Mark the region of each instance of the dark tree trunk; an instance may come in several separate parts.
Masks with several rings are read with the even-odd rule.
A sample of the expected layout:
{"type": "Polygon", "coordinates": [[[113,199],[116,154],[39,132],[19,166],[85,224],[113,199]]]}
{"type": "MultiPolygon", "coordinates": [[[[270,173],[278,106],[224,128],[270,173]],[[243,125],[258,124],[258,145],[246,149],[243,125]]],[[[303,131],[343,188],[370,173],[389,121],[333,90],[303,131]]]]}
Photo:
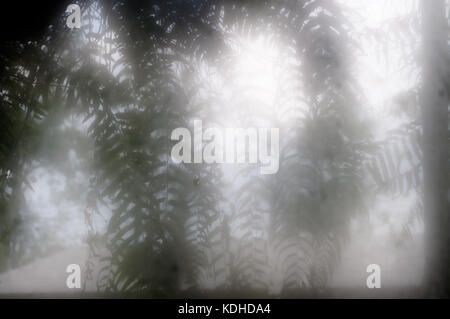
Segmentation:
{"type": "Polygon", "coordinates": [[[421,95],[421,103],[423,126],[423,146],[424,156],[423,160],[425,232],[426,248],[426,259],[425,290],[428,297],[449,297],[449,275],[450,271],[449,254],[449,214],[448,195],[449,185],[448,162],[449,158],[448,131],[448,98],[445,86],[445,68],[448,67],[445,61],[445,56],[448,52],[447,35],[447,23],[445,15],[445,0],[435,0],[431,1],[422,1],[423,51],[423,85],[421,95]]]}

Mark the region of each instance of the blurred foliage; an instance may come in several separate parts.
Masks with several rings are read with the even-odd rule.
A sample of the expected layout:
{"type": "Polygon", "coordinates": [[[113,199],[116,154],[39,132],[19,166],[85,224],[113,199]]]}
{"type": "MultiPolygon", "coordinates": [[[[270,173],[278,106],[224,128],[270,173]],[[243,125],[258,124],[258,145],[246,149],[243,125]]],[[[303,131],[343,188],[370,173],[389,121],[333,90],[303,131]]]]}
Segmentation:
{"type": "MultiPolygon", "coordinates": [[[[90,231],[89,241],[94,255],[98,254],[100,242],[106,244],[109,255],[102,257],[103,266],[98,284],[100,290],[140,293],[146,296],[174,296],[182,290],[198,289],[202,283],[214,281],[217,289],[234,290],[246,287],[267,292],[271,285],[263,280],[273,271],[283,271],[285,289],[307,286],[322,286],[336,264],[351,216],[365,209],[361,194],[360,171],[362,158],[369,141],[357,116],[359,98],[352,77],[346,68],[347,45],[351,45],[341,13],[334,3],[285,1],[153,1],[146,6],[134,1],[93,2],[85,7],[83,28],[78,34],[72,33],[73,41],[52,41],[60,45],[33,43],[27,53],[5,54],[4,59],[17,55],[31,61],[4,61],[3,96],[2,175],[4,202],[2,237],[14,230],[15,203],[22,201],[20,188],[28,184],[22,175],[25,165],[37,158],[37,145],[54,139],[46,133],[61,122],[56,118],[68,109],[83,116],[88,133],[93,142],[93,157],[86,217],[90,231]],[[283,75],[279,92],[295,92],[291,98],[303,101],[303,115],[295,117],[294,132],[285,132],[279,175],[272,177],[258,176],[246,168],[239,173],[240,184],[232,199],[224,197],[222,172],[214,166],[174,165],[167,159],[170,151],[169,134],[174,127],[186,127],[193,118],[220,117],[220,110],[211,109],[206,102],[199,104],[203,84],[195,78],[195,70],[204,62],[212,68],[227,64],[226,58],[232,50],[228,38],[236,30],[245,34],[270,33],[269,41],[280,42],[290,51],[292,61],[302,61],[296,65],[285,64],[280,71],[283,75]],[[106,233],[99,242],[91,216],[100,212],[100,205],[112,212],[106,233]],[[275,252],[279,265],[268,265],[268,251],[275,252]],[[269,229],[264,229],[263,215],[270,216],[269,229]],[[293,83],[299,83],[293,91],[286,87],[293,83]],[[232,224],[241,224],[233,234],[232,224]],[[261,232],[271,234],[261,239],[261,232]]],[[[245,115],[240,124],[245,125],[274,119],[281,128],[288,118],[282,115],[290,112],[299,113],[297,104],[278,102],[279,106],[273,115],[260,112],[259,120],[245,115]]],[[[13,248],[13,239],[4,237],[4,247],[13,248]]]]}
{"type": "Polygon", "coordinates": [[[394,143],[385,142],[379,147],[371,141],[368,122],[361,111],[364,98],[348,65],[353,53],[358,48],[351,37],[352,27],[339,6],[332,1],[265,1],[181,0],[139,2],[140,1],[87,1],[83,7],[83,26],[77,33],[50,28],[44,40],[25,44],[12,43],[1,47],[0,144],[0,271],[12,266],[6,263],[15,255],[20,256],[20,245],[14,237],[21,222],[19,204],[24,201],[23,189],[29,186],[25,174],[34,161],[52,163],[52,143],[63,136],[77,145],[78,155],[90,164],[85,214],[92,256],[101,257],[102,267],[97,285],[100,290],[147,297],[173,297],[193,294],[207,284],[215,291],[251,291],[255,294],[270,294],[272,283],[267,281],[275,273],[282,276],[282,291],[287,293],[300,287],[323,288],[339,261],[342,248],[348,238],[350,220],[358,214],[367,212],[366,195],[372,189],[365,177],[367,168],[377,185],[387,185],[397,192],[406,192],[420,181],[416,168],[420,163],[419,126],[405,128],[415,134],[400,132],[394,143]],[[171,146],[170,133],[175,127],[188,127],[193,118],[207,118],[220,123],[221,107],[211,107],[215,92],[196,73],[205,64],[225,79],[236,77],[229,67],[234,48],[230,40],[236,32],[249,36],[267,34],[268,45],[281,45],[284,49],[280,65],[275,107],[262,109],[257,115],[240,112],[237,126],[254,126],[258,123],[268,123],[281,128],[280,169],[277,175],[259,176],[253,167],[243,167],[231,185],[226,185],[222,170],[214,165],[174,165],[169,158],[171,146]],[[82,117],[87,137],[79,132],[61,130],[61,123],[69,114],[82,117]],[[111,214],[105,234],[97,232],[93,219],[105,209],[111,214]],[[408,172],[402,171],[400,161],[414,159],[415,166],[408,172]],[[225,195],[224,189],[232,189],[232,194],[225,195]]]}

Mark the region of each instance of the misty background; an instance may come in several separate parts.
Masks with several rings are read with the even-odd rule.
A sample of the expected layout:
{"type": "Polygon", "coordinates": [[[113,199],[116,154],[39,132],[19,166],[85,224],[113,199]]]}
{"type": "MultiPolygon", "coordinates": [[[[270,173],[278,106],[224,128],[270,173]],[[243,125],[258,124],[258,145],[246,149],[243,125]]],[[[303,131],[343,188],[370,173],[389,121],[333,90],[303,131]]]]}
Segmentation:
{"type": "MultiPolygon", "coordinates": [[[[436,256],[446,255],[427,234],[443,234],[427,227],[427,206],[434,212],[437,206],[424,204],[424,184],[423,105],[442,105],[446,135],[439,141],[446,170],[441,167],[441,186],[448,182],[448,92],[449,1],[428,2],[411,0],[261,1],[91,1],[81,2],[82,28],[70,30],[64,25],[68,14],[61,11],[34,41],[4,41],[1,52],[1,127],[0,294],[78,294],[82,292],[145,297],[214,296],[325,297],[422,296],[421,288],[436,285],[428,270],[447,261],[429,255],[436,246],[436,256]],[[201,119],[206,127],[280,127],[280,169],[276,175],[261,175],[255,164],[172,164],[170,133],[176,127],[192,128],[193,119],[201,119]],[[71,290],[66,287],[66,266],[75,263],[82,267],[82,290],[71,290]],[[381,265],[381,292],[368,292],[366,267],[371,264],[381,265]],[[434,18],[446,28],[427,30],[425,5],[442,14],[434,18]],[[439,103],[426,94],[428,82],[432,88],[442,84],[439,103]],[[441,57],[430,57],[422,48],[431,42],[441,57]],[[425,41],[429,31],[442,42],[425,41]],[[424,71],[431,69],[442,72],[434,77],[424,71]]],[[[444,268],[433,268],[444,290],[448,289],[444,268]]],[[[448,202],[447,188],[438,194],[448,202]]],[[[445,232],[446,218],[440,222],[445,232]]]]}

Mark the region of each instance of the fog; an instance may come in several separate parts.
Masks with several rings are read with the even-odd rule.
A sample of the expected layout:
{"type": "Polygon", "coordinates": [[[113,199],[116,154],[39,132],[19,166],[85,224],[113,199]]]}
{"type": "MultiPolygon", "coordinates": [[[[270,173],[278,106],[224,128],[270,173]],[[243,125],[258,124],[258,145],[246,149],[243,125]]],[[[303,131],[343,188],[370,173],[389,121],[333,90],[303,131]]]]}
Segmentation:
{"type": "MultiPolygon", "coordinates": [[[[107,296],[164,298],[187,297],[418,297],[427,289],[427,250],[424,172],[423,123],[420,98],[425,81],[422,72],[424,67],[422,18],[423,2],[416,0],[327,1],[262,1],[258,4],[217,1],[151,1],[147,4],[95,1],[81,2],[81,29],[69,29],[63,24],[69,13],[61,13],[43,38],[31,43],[16,56],[2,49],[2,100],[7,128],[2,136],[0,236],[0,294],[35,296],[107,296]],[[228,143],[220,163],[204,160],[208,151],[213,159],[228,140],[222,138],[228,128],[256,128],[236,146],[237,160],[227,161],[228,143]],[[68,288],[66,267],[72,263],[81,266],[81,287],[68,288]],[[368,288],[368,265],[380,265],[381,288],[368,288]],[[198,142],[194,122],[215,133],[198,142]],[[260,133],[276,129],[279,135],[263,139],[260,133]],[[181,135],[173,131],[190,132],[189,144],[184,144],[181,135]],[[190,148],[173,149],[177,142],[190,148]]],[[[443,63],[436,68],[449,68],[443,63]]]]}

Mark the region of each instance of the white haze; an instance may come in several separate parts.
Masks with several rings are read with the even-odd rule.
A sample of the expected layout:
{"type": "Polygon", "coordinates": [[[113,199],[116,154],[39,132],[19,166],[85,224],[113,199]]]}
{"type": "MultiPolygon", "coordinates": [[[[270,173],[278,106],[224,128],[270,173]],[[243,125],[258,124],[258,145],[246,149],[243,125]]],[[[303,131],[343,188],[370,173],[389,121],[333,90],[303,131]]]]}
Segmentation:
{"type": "MultiPolygon", "coordinates": [[[[65,269],[60,269],[67,263],[76,263],[84,266],[87,258],[86,231],[84,216],[85,203],[82,201],[68,205],[57,201],[66,185],[76,180],[87,189],[88,181],[86,172],[74,171],[74,180],[70,180],[46,167],[41,167],[30,173],[33,190],[28,190],[26,195],[28,211],[27,216],[34,223],[31,227],[31,231],[46,235],[42,240],[42,245],[59,246],[59,252],[47,257],[40,258],[30,264],[0,275],[0,292],[6,293],[17,292],[45,292],[66,291],[63,280],[65,269]]],[[[409,197],[397,199],[381,195],[374,201],[369,218],[357,218],[353,223],[350,241],[343,251],[342,261],[330,283],[332,287],[350,286],[355,287],[365,287],[366,271],[367,264],[380,264],[382,271],[382,284],[388,286],[413,286],[419,284],[423,273],[422,220],[415,220],[411,240],[402,241],[400,235],[404,226],[410,218],[411,210],[417,199],[417,194],[413,193],[409,197]]],[[[367,98],[367,114],[375,118],[375,139],[381,139],[387,130],[396,126],[402,120],[387,114],[386,110],[394,97],[415,84],[409,73],[402,72],[396,68],[402,58],[400,50],[393,45],[381,56],[379,44],[367,41],[362,37],[355,37],[363,51],[356,53],[353,69],[367,98]]],[[[416,1],[340,0],[342,4],[349,8],[351,13],[349,17],[355,24],[358,32],[366,28],[374,28],[384,32],[389,32],[380,28],[387,20],[394,19],[415,9],[416,1]]],[[[274,98],[273,70],[279,53],[274,49],[266,49],[263,38],[243,43],[237,65],[250,74],[261,72],[257,85],[265,89],[264,101],[269,101],[274,98]]],[[[223,168],[228,181],[236,172],[236,168],[225,164],[223,168]]],[[[221,120],[225,125],[234,121],[233,112],[227,112],[221,120]]],[[[224,89],[224,99],[233,99],[232,94],[224,89]]],[[[71,156],[75,170],[77,159],[71,156]]],[[[273,282],[280,282],[274,273],[273,282]]],[[[100,230],[105,227],[99,220],[100,230]]],[[[280,288],[275,284],[274,291],[280,288]]],[[[243,85],[240,81],[235,86],[243,85]]]]}

